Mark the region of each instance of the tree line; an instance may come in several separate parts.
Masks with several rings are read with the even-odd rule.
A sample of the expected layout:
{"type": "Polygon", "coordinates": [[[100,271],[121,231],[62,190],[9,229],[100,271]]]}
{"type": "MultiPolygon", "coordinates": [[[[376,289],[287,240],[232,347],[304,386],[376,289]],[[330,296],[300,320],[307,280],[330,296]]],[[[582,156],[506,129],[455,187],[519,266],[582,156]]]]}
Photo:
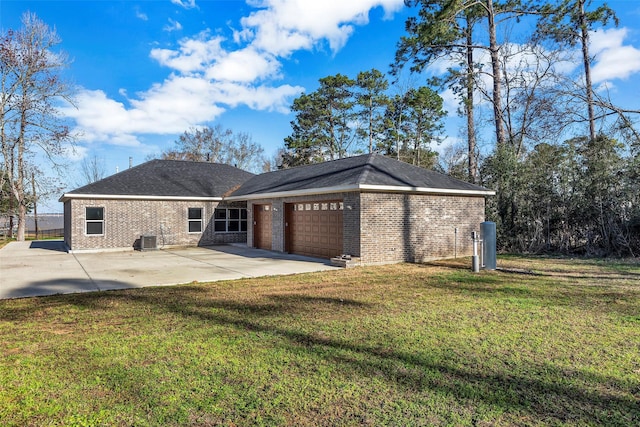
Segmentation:
{"type": "Polygon", "coordinates": [[[342,74],[320,78],[318,89],[310,93],[303,94],[294,100],[291,109],[296,118],[291,122],[292,134],[284,139],[285,145],[281,154],[280,167],[290,167],[340,158],[362,152],[367,146],[369,152],[379,152],[419,166],[433,167],[435,155],[433,145],[438,143],[443,129],[442,119],[446,116],[442,98],[430,87],[409,88],[392,96],[387,94],[389,82],[386,76],[377,69],[361,72],[353,79],[342,74]]]}
{"type": "MultiPolygon", "coordinates": [[[[619,24],[614,10],[605,5],[593,8],[591,0],[562,0],[542,2],[519,0],[405,0],[406,5],[416,12],[405,22],[406,33],[400,40],[388,74],[372,68],[349,77],[340,73],[319,79],[317,90],[299,95],[292,103],[291,131],[275,160],[265,157],[263,148],[248,135],[215,125],[187,129],[175,142],[175,146],[161,153],[162,158],[228,163],[255,172],[319,162],[366,152],[377,152],[426,168],[435,169],[497,191],[487,202],[487,219],[497,222],[500,248],[505,251],[582,253],[592,255],[638,255],[640,251],[640,134],[634,125],[640,111],[621,107],[593,87],[590,42],[592,31],[619,24]],[[466,123],[460,134],[465,143],[450,146],[439,156],[434,147],[444,139],[442,90],[449,90],[459,99],[458,113],[466,123]],[[400,77],[408,70],[417,85],[406,84],[400,77]],[[433,76],[434,66],[447,71],[433,76]]],[[[0,132],[2,164],[0,168],[0,208],[17,213],[22,225],[27,211],[35,207],[36,186],[31,184],[45,182],[32,161],[37,152],[54,159],[74,137],[54,107],[62,100],[72,102],[70,88],[58,76],[67,63],[63,53],[49,54],[60,41],[56,33],[31,14],[24,15],[22,30],[4,32],[0,40],[1,93],[0,132]]],[[[18,239],[25,232],[18,227],[18,239]]]]}
{"type": "Polygon", "coordinates": [[[640,249],[640,134],[634,125],[640,111],[616,106],[605,92],[594,90],[592,76],[593,55],[589,52],[591,31],[619,25],[615,11],[605,4],[594,8],[590,0],[561,0],[550,2],[515,0],[406,0],[405,4],[417,12],[405,22],[406,34],[399,40],[390,70],[398,95],[390,96],[388,78],[376,70],[362,72],[353,80],[340,74],[320,79],[318,89],[293,101],[292,134],[285,139],[282,167],[327,160],[366,151],[374,151],[446,173],[495,190],[497,195],[487,199],[487,219],[497,222],[500,250],[520,252],[557,252],[596,255],[638,256],[640,249]],[[442,137],[442,102],[436,91],[448,88],[459,100],[458,114],[465,119],[464,146],[455,145],[439,156],[432,148],[442,137]],[[405,69],[425,80],[425,86],[403,91],[398,88],[399,77],[405,69]],[[446,72],[435,76],[429,73],[431,68],[445,64],[446,72]],[[516,25],[521,24],[516,38],[509,39],[516,25]],[[566,72],[567,65],[580,71],[566,72]]]}

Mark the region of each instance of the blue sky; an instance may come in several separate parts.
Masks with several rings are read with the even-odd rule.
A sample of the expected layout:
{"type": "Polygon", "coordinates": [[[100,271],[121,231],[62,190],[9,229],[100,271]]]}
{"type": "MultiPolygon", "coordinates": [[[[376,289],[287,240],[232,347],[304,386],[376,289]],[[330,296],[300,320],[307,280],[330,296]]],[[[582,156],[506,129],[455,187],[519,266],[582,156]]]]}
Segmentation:
{"type": "MultiPolygon", "coordinates": [[[[0,0],[0,26],[3,30],[19,27],[21,15],[29,10],[57,31],[62,40],[60,47],[73,61],[64,75],[78,87],[77,108],[62,109],[79,134],[75,151],[69,155],[69,191],[78,182],[77,171],[83,158],[96,156],[104,161],[109,174],[127,167],[131,156],[135,165],[171,146],[178,135],[192,126],[218,124],[234,130],[250,133],[264,148],[267,155],[273,155],[290,132],[291,115],[288,110],[292,100],[302,92],[315,90],[319,78],[338,73],[354,77],[360,71],[377,68],[386,73],[394,56],[396,43],[404,33],[404,20],[415,11],[405,8],[402,0],[128,0],[114,1],[0,0]]],[[[596,84],[607,89],[620,104],[629,108],[639,108],[640,82],[640,4],[635,0],[613,0],[608,2],[620,17],[620,26],[593,34],[594,76],[596,84]]],[[[447,143],[455,143],[462,123],[455,115],[455,104],[450,93],[443,93],[451,118],[447,123],[447,143]]],[[[62,207],[52,201],[45,210],[59,211],[62,207]]]]}

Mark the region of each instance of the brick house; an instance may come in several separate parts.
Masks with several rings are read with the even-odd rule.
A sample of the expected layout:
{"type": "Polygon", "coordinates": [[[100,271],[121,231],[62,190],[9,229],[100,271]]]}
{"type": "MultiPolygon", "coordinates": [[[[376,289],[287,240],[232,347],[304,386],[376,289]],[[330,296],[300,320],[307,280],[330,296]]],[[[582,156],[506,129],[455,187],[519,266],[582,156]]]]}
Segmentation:
{"type": "Polygon", "coordinates": [[[224,200],[247,202],[249,225],[247,232],[247,242],[249,246],[319,257],[328,258],[343,254],[356,258],[363,264],[414,262],[472,254],[471,232],[479,229],[479,224],[484,221],[485,197],[495,193],[484,188],[377,154],[370,154],[263,174],[251,178],[224,200]]]}
{"type": "Polygon", "coordinates": [[[69,250],[90,250],[129,249],[140,248],[141,235],[154,236],[158,247],[177,246],[201,246],[225,243],[246,242],[247,232],[246,201],[226,202],[222,197],[254,175],[228,165],[210,163],[164,160],[153,160],[64,194],[59,200],[64,203],[64,241],[69,250]]]}
{"type": "Polygon", "coordinates": [[[208,245],[222,243],[245,242],[252,247],[326,258],[347,254],[363,264],[423,261],[460,255],[471,255],[472,247],[470,236],[484,219],[485,196],[495,194],[484,188],[376,154],[367,154],[323,163],[276,171],[255,176],[226,165],[190,162],[152,161],[63,195],[61,199],[65,204],[65,241],[71,250],[134,247],[142,234],[155,235],[159,245],[208,245]]]}

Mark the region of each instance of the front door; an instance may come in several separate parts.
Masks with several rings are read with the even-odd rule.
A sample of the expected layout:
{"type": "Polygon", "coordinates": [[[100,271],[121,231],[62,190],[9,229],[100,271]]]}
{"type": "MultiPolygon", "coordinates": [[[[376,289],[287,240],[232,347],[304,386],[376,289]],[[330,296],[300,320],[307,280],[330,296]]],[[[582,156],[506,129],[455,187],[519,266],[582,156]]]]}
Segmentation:
{"type": "Polygon", "coordinates": [[[254,247],[262,249],[272,250],[272,208],[271,204],[262,204],[260,205],[254,205],[253,210],[253,218],[254,220],[253,227],[254,247]]]}

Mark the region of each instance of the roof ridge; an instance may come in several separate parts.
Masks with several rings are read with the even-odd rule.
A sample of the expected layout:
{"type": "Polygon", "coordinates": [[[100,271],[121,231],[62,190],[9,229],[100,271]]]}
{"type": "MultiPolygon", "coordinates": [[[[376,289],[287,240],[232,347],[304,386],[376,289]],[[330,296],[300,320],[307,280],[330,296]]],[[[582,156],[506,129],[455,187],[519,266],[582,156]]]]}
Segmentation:
{"type": "Polygon", "coordinates": [[[368,177],[370,173],[373,159],[376,158],[375,153],[368,153],[366,162],[363,164],[362,171],[357,181],[357,184],[366,184],[368,177]]]}
{"type": "Polygon", "coordinates": [[[143,165],[147,163],[156,162],[176,162],[189,163],[202,164],[217,165],[221,165],[233,167],[237,168],[236,166],[228,164],[229,163],[215,162],[195,160],[175,159],[152,159],[148,161],[140,164],[139,166],[143,165]]]}

